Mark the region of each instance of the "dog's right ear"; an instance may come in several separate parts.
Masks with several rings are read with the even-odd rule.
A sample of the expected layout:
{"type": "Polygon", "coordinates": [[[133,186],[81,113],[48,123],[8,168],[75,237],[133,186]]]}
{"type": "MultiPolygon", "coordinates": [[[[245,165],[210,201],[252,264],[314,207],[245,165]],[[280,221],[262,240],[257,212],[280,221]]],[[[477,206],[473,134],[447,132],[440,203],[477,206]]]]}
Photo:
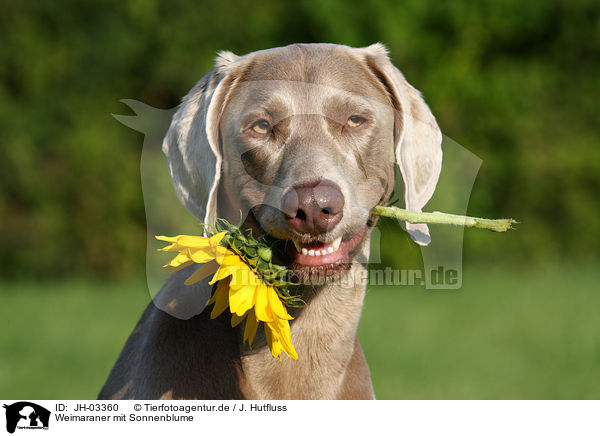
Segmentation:
{"type": "MultiPolygon", "coordinates": [[[[380,44],[375,44],[366,48],[362,49],[368,66],[387,91],[395,111],[395,130],[394,134],[396,161],[401,171],[405,190],[405,208],[411,211],[421,212],[423,207],[432,196],[440,175],[442,162],[442,134],[433,115],[419,92],[408,83],[400,71],[392,65],[384,46],[380,44]]],[[[420,245],[428,245],[431,240],[427,224],[413,224],[406,222],[406,229],[413,240],[420,245]]]]}
{"type": "Polygon", "coordinates": [[[220,52],[215,62],[215,69],[200,80],[184,98],[173,118],[168,131],[164,139],[162,149],[168,159],[170,174],[176,194],[185,207],[199,220],[204,223],[213,223],[216,217],[217,202],[217,193],[220,176],[222,158],[219,141],[219,122],[226,97],[235,83],[239,57],[230,52],[220,52]]]}

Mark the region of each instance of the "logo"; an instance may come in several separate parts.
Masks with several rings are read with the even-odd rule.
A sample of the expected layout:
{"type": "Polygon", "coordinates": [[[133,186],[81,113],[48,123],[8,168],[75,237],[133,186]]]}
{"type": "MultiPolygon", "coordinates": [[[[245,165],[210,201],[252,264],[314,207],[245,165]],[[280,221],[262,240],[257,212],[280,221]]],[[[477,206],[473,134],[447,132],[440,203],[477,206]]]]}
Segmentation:
{"type": "Polygon", "coordinates": [[[6,410],[6,428],[9,433],[14,433],[16,429],[48,429],[51,412],[43,407],[31,402],[22,401],[7,405],[2,405],[6,410]]]}

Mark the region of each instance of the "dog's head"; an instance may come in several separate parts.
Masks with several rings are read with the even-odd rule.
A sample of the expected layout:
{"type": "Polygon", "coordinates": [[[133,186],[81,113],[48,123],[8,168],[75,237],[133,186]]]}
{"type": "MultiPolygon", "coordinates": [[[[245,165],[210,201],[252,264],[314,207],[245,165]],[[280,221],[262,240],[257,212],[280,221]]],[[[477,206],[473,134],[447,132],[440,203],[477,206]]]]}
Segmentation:
{"type": "MultiPolygon", "coordinates": [[[[390,62],[384,47],[379,44],[357,49],[333,44],[296,44],[291,46],[256,52],[240,57],[228,52],[219,54],[214,71],[203,77],[184,99],[173,120],[162,147],[168,157],[172,180],[180,200],[202,222],[213,222],[216,216],[234,222],[243,214],[247,225],[286,242],[280,254],[280,261],[287,263],[306,281],[316,273],[336,272],[346,267],[363,246],[374,220],[371,214],[372,207],[388,202],[394,185],[394,164],[399,164],[405,187],[405,204],[408,210],[420,211],[433,193],[441,168],[441,133],[432,114],[420,95],[390,62]]],[[[430,236],[426,225],[406,225],[415,242],[427,245],[430,236]]]]}

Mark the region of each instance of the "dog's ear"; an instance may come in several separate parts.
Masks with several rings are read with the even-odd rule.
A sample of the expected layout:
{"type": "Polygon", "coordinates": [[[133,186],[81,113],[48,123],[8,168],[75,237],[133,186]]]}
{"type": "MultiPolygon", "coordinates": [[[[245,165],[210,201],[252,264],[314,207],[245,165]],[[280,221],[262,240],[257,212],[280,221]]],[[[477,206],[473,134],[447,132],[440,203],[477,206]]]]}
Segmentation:
{"type": "Polygon", "coordinates": [[[215,69],[200,80],[184,98],[173,118],[168,131],[164,139],[162,148],[168,159],[171,178],[178,197],[187,209],[199,220],[204,223],[211,223],[215,221],[217,204],[217,193],[221,170],[221,155],[218,126],[225,100],[235,81],[236,64],[239,58],[231,52],[220,52],[215,62],[215,69]]]}
{"type": "MultiPolygon", "coordinates": [[[[442,154],[441,144],[442,140],[441,132],[432,113],[419,92],[408,83],[402,74],[390,61],[385,47],[380,44],[375,44],[364,49],[365,57],[368,66],[375,74],[386,89],[396,112],[395,131],[395,156],[403,178],[405,190],[405,206],[408,210],[421,212],[423,207],[432,196],[441,172],[442,154]]],[[[421,245],[428,245],[431,239],[427,225],[406,223],[407,230],[414,241],[421,245]]]]}

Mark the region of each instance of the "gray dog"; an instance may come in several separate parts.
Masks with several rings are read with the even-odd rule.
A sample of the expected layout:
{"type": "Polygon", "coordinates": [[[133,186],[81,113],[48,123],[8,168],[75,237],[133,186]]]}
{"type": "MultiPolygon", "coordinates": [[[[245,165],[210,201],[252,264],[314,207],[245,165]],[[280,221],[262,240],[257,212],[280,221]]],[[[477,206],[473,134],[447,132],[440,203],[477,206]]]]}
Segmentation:
{"type": "MultiPolygon", "coordinates": [[[[377,219],[369,213],[375,205],[386,205],[394,188],[395,164],[400,167],[405,189],[405,206],[419,212],[433,194],[441,168],[441,133],[432,114],[420,95],[390,62],[384,47],[378,43],[362,49],[330,44],[296,44],[240,56],[225,51],[218,56],[214,70],[201,79],[185,98],[175,115],[163,144],[175,189],[186,208],[202,222],[212,222],[216,216],[237,223],[242,212],[245,226],[281,241],[277,261],[287,265],[303,284],[299,287],[307,306],[291,311],[291,337],[299,360],[273,358],[260,330],[251,349],[242,344],[242,325],[232,329],[227,314],[211,320],[207,311],[183,321],[150,304],[127,342],[98,398],[108,399],[374,399],[369,370],[356,333],[364,298],[370,232],[377,219]]],[[[178,305],[176,296],[197,266],[192,266],[173,274],[158,295],[171,307],[178,305]]],[[[409,234],[419,244],[430,243],[427,226],[406,224],[409,234]]],[[[194,292],[208,297],[212,290],[205,280],[194,286],[194,292]]]]}

